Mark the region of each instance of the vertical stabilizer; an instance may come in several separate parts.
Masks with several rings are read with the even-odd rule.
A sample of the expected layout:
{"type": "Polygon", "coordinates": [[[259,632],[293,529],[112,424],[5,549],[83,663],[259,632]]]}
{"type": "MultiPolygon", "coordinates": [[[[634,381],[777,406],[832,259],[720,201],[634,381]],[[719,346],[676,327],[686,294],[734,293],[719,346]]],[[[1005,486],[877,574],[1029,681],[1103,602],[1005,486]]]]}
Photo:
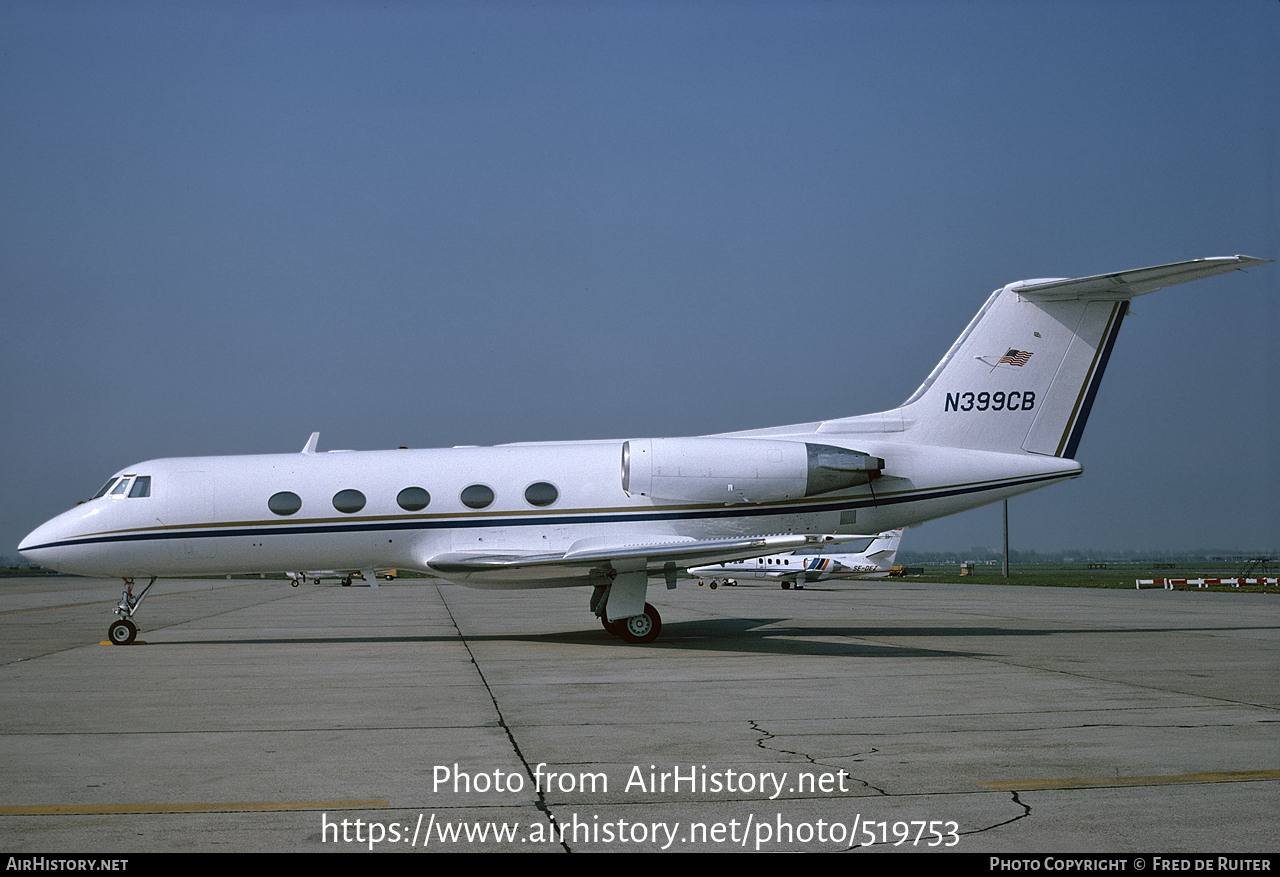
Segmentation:
{"type": "Polygon", "coordinates": [[[1166,286],[1260,264],[1266,260],[1237,256],[1192,261],[1085,278],[1020,281],[995,291],[912,398],[890,414],[901,418],[909,441],[978,450],[1074,457],[1091,407],[1131,298],[1166,286]]]}
{"type": "Polygon", "coordinates": [[[868,546],[863,556],[867,562],[874,564],[879,570],[884,571],[890,570],[894,565],[904,530],[900,528],[895,530],[883,532],[868,546]]]}

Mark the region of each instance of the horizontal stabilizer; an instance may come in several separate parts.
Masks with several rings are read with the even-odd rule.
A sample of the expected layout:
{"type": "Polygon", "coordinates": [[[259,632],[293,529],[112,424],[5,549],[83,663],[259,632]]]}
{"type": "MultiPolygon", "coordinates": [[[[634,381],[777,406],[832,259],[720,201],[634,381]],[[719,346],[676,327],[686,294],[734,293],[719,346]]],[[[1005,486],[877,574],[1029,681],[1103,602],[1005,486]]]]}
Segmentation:
{"type": "Polygon", "coordinates": [[[1153,267],[1072,279],[1032,280],[1011,284],[1010,288],[1023,297],[1041,301],[1068,301],[1072,300],[1119,301],[1155,291],[1164,287],[1200,279],[1221,273],[1266,264],[1269,260],[1238,255],[1230,257],[1219,257],[1199,259],[1153,267]]]}

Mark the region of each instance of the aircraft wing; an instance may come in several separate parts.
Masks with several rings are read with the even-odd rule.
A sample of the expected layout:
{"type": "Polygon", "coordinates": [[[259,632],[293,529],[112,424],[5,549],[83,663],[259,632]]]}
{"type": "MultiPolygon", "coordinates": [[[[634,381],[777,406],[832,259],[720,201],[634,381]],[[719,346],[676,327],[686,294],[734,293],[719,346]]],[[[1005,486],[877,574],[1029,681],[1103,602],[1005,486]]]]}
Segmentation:
{"type": "Polygon", "coordinates": [[[1135,296],[1152,292],[1164,287],[1199,279],[1225,272],[1266,264],[1269,260],[1237,255],[1236,256],[1207,258],[1115,273],[1072,279],[1030,280],[1010,285],[1020,296],[1047,301],[1084,299],[1093,300],[1127,300],[1135,296]]]}
{"type": "Polygon", "coordinates": [[[601,573],[645,570],[657,578],[672,570],[727,562],[789,551],[809,545],[842,542],[864,537],[797,535],[774,536],[701,540],[690,539],[647,542],[578,543],[561,553],[505,552],[452,552],[430,558],[426,563],[427,570],[447,579],[459,579],[471,583],[508,584],[513,587],[562,579],[564,584],[586,584],[593,573],[601,573]]]}

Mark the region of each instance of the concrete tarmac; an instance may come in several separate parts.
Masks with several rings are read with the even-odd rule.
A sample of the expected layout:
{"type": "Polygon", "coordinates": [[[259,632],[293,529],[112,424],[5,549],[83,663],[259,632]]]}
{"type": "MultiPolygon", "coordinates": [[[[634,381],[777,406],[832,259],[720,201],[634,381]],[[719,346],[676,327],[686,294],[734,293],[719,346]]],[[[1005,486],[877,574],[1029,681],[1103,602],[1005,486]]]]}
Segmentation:
{"type": "Polygon", "coordinates": [[[606,633],[587,610],[587,589],[517,592],[479,591],[429,580],[401,579],[376,589],[254,580],[162,580],[139,609],[139,645],[102,646],[121,585],[108,580],[55,577],[0,580],[0,727],[3,738],[0,833],[6,853],[229,851],[499,850],[529,852],[675,850],[1248,853],[1280,849],[1280,603],[1274,595],[852,582],[803,589],[650,587],[650,600],[663,614],[663,634],[652,646],[630,646],[606,633]]]}

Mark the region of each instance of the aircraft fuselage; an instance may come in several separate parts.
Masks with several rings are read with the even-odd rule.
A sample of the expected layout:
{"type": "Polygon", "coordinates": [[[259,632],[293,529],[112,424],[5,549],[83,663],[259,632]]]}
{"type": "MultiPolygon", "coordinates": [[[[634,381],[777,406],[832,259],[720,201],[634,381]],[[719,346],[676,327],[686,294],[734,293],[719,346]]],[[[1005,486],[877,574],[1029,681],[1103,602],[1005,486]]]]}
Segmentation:
{"type": "MultiPolygon", "coordinates": [[[[39,527],[20,546],[27,558],[72,574],[130,577],[235,574],[298,569],[353,569],[394,568],[432,572],[431,558],[459,552],[563,552],[595,540],[678,538],[710,539],[761,534],[850,533],[893,528],[968,509],[1079,474],[1081,466],[1072,460],[954,449],[947,453],[878,441],[859,441],[857,450],[895,460],[877,480],[843,491],[762,501],[680,501],[626,493],[622,488],[622,440],[414,450],[360,451],[158,459],[130,466],[114,477],[150,477],[149,496],[135,497],[112,492],[81,504],[39,527]],[[297,497],[297,510],[273,513],[271,499],[285,493],[297,497]]],[[[467,573],[447,576],[471,585],[520,588],[584,584],[580,576],[569,573],[556,580],[467,573]]],[[[802,435],[779,440],[799,443],[817,436],[802,435]]],[[[838,437],[823,434],[821,441],[832,446],[838,437]]]]}

